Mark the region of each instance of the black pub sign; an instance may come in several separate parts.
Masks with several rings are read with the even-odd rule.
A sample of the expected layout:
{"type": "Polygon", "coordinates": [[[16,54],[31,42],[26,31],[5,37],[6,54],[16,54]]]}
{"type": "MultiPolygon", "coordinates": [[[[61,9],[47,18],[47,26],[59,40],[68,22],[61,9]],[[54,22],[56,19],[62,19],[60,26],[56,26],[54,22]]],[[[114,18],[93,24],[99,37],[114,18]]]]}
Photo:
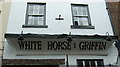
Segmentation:
{"type": "Polygon", "coordinates": [[[53,38],[27,38],[23,40],[19,40],[14,38],[9,39],[10,42],[9,43],[13,45],[17,52],[16,55],[27,55],[25,54],[29,55],[30,54],[34,55],[38,54],[36,55],[41,54],[94,54],[98,55],[98,54],[102,55],[100,54],[104,55],[108,54],[108,52],[107,54],[108,50],[112,45],[115,41],[114,40],[110,41],[107,41],[103,39],[75,39],[72,41],[71,42],[66,40],[67,39],[57,38],[59,39],[55,38],[57,39],[53,38]]]}
{"type": "Polygon", "coordinates": [[[82,40],[84,41],[78,41],[78,40],[73,42],[65,41],[53,40],[52,42],[51,40],[49,41],[35,40],[34,41],[30,40],[26,40],[22,41],[18,41],[19,49],[22,50],[45,50],[43,49],[51,51],[49,50],[75,50],[73,49],[80,50],[105,50],[107,45],[107,42],[105,41],[91,41],[93,40],[89,41],[85,40],[87,41],[82,40]]]}

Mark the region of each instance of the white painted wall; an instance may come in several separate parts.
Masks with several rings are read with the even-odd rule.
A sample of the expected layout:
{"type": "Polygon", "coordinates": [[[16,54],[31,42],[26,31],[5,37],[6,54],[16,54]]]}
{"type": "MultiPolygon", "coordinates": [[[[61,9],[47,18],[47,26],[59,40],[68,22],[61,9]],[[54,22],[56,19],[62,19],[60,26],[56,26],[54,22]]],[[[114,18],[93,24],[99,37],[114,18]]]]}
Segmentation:
{"type": "MultiPolygon", "coordinates": [[[[48,26],[48,28],[22,28],[22,25],[25,24],[25,20],[26,12],[27,2],[28,0],[11,0],[13,1],[11,7],[9,19],[7,30],[6,34],[7,33],[18,33],[20,34],[22,30],[25,33],[45,34],[69,34],[70,31],[72,34],[85,35],[92,35],[97,34],[102,35],[106,35],[106,32],[108,32],[111,34],[109,35],[114,35],[113,32],[106,8],[106,6],[104,0],[32,0],[34,1],[30,0],[28,1],[35,2],[42,2],[46,3],[46,23],[48,26]],[[88,4],[89,8],[89,9],[91,20],[92,25],[95,26],[95,29],[72,29],[71,30],[70,25],[72,25],[72,20],[71,5],[72,3],[83,4],[88,4]],[[65,20],[55,20],[56,16],[57,18],[60,13],[64,19],[65,20]]],[[[45,58],[47,57],[48,59],[51,58],[65,58],[66,60],[66,55],[62,55],[56,56],[55,54],[55,57],[53,56],[34,56],[16,56],[16,52],[15,48],[11,46],[11,45],[6,42],[5,41],[4,52],[3,59],[38,59],[45,58]]],[[[117,52],[116,47],[113,46],[112,50],[110,51],[114,53],[113,55],[111,54],[110,54],[107,56],[92,56],[70,55],[69,58],[70,64],[76,65],[76,59],[85,58],[95,58],[104,59],[105,64],[114,63],[116,62],[117,56],[117,52]],[[111,58],[112,57],[111,61],[109,58],[111,58]]]]}
{"type": "Polygon", "coordinates": [[[46,3],[46,23],[48,26],[48,28],[22,28],[22,25],[25,24],[26,10],[27,5],[27,1],[17,0],[13,0],[10,13],[8,26],[7,31],[7,33],[21,33],[19,32],[24,31],[24,33],[28,33],[45,34],[61,34],[66,33],[67,35],[70,31],[72,34],[85,35],[92,35],[96,34],[105,35],[107,31],[108,32],[112,35],[113,35],[113,33],[111,25],[106,8],[106,6],[104,0],[96,0],[98,1],[94,0],[62,0],[58,1],[52,0],[29,0],[29,2],[42,2],[46,3]],[[72,20],[71,5],[72,3],[83,4],[88,4],[89,8],[89,9],[91,20],[92,25],[95,26],[95,29],[71,29],[70,25],[74,24],[73,23],[72,20]],[[60,13],[64,19],[65,20],[55,20],[56,16],[57,18],[60,13]]]}

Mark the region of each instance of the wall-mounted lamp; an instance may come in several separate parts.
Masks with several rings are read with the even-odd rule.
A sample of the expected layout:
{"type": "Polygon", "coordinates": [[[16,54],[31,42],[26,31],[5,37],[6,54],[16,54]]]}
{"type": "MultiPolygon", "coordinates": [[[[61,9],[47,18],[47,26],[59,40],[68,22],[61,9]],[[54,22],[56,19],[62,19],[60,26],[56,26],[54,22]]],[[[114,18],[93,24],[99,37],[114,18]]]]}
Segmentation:
{"type": "Polygon", "coordinates": [[[106,9],[107,10],[109,10],[108,6],[106,9]]]}
{"type": "Polygon", "coordinates": [[[20,32],[22,33],[18,36],[18,40],[24,40],[23,33],[23,31],[20,32]]]}
{"type": "Polygon", "coordinates": [[[111,37],[110,37],[108,32],[106,32],[106,37],[107,35],[106,40],[108,41],[112,41],[111,37]]]}
{"type": "Polygon", "coordinates": [[[70,42],[72,41],[71,32],[69,32],[69,37],[68,35],[67,41],[71,41],[70,42]]]}
{"type": "Polygon", "coordinates": [[[61,16],[60,14],[58,18],[54,18],[57,20],[63,20],[65,19],[61,17],[61,16]]]}

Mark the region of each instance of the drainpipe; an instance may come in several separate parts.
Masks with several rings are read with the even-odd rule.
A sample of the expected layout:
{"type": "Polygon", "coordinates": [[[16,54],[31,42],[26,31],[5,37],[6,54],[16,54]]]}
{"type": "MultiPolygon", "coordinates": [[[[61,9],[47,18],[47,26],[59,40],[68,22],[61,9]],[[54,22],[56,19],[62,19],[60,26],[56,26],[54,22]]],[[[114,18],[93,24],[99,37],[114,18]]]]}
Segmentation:
{"type": "Polygon", "coordinates": [[[67,59],[66,63],[66,67],[69,67],[68,59],[68,55],[66,55],[66,61],[67,59]]]}

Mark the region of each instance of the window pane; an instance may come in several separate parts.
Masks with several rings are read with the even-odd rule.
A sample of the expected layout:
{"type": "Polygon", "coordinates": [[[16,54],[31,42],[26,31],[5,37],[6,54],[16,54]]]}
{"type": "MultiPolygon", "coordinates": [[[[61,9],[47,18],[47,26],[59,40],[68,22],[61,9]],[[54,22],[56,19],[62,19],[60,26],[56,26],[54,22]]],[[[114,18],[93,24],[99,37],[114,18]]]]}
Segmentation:
{"type": "Polygon", "coordinates": [[[87,13],[88,9],[87,11],[87,6],[74,6],[72,7],[73,11],[73,15],[76,16],[88,16],[88,11],[87,13]]]}
{"type": "Polygon", "coordinates": [[[32,16],[28,16],[28,25],[34,25],[34,21],[32,16]]]}
{"type": "Polygon", "coordinates": [[[82,25],[84,25],[88,26],[88,18],[80,18],[80,20],[78,21],[80,21],[82,25]]]}
{"type": "Polygon", "coordinates": [[[91,67],[96,67],[95,61],[91,61],[91,67]]]}
{"type": "Polygon", "coordinates": [[[89,61],[85,61],[85,67],[90,67],[90,65],[89,61]]]}
{"type": "Polygon", "coordinates": [[[34,4],[30,4],[28,7],[28,14],[31,15],[39,15],[40,14],[41,15],[42,14],[43,16],[44,12],[44,5],[34,4]]]}
{"type": "Polygon", "coordinates": [[[90,23],[89,22],[88,7],[89,6],[81,5],[72,5],[72,8],[73,12],[72,10],[73,14],[73,18],[74,22],[73,20],[74,24],[72,25],[80,25],[85,26],[89,26],[90,23]]]}
{"type": "Polygon", "coordinates": [[[74,17],[74,21],[75,25],[79,25],[79,18],[78,17],[74,17]]]}
{"type": "Polygon", "coordinates": [[[35,16],[34,19],[34,25],[38,25],[38,16],[35,16]]]}
{"type": "Polygon", "coordinates": [[[44,5],[39,5],[39,14],[44,14],[44,5]]]}
{"type": "Polygon", "coordinates": [[[38,9],[39,5],[34,5],[34,14],[37,15],[39,14],[39,7],[38,9]]]}
{"type": "Polygon", "coordinates": [[[78,67],[85,67],[83,65],[83,61],[78,61],[78,67]]]}
{"type": "Polygon", "coordinates": [[[103,61],[97,61],[97,66],[99,67],[103,67],[104,63],[103,65],[103,61]]]}
{"type": "Polygon", "coordinates": [[[45,9],[45,5],[44,4],[40,4],[36,3],[38,4],[28,4],[28,13],[27,11],[28,14],[27,19],[28,17],[27,22],[26,24],[29,25],[36,25],[34,26],[40,25],[44,25],[45,24],[44,20],[45,22],[44,18],[45,20],[45,12],[44,14],[45,10],[44,12],[45,9]]]}
{"type": "Polygon", "coordinates": [[[88,26],[88,18],[80,17],[74,17],[74,21],[75,25],[78,24],[79,25],[83,25],[88,26]]]}
{"type": "Polygon", "coordinates": [[[81,59],[77,60],[77,67],[104,67],[104,64],[102,59],[81,59]]]}
{"type": "Polygon", "coordinates": [[[28,6],[28,15],[32,15],[33,13],[34,6],[30,4],[28,6]]]}
{"type": "Polygon", "coordinates": [[[78,15],[78,7],[77,6],[73,6],[73,15],[76,16],[78,15]]]}
{"type": "Polygon", "coordinates": [[[83,8],[82,6],[82,13],[83,17],[85,14],[87,17],[88,14],[87,9],[88,8],[84,6],[83,8]]]}
{"type": "Polygon", "coordinates": [[[38,25],[44,25],[44,16],[40,17],[39,16],[39,21],[38,25]]]}
{"type": "Polygon", "coordinates": [[[81,6],[79,6],[78,9],[78,16],[82,16],[83,15],[83,11],[81,6]]]}
{"type": "Polygon", "coordinates": [[[79,25],[83,25],[83,18],[79,18],[79,25]]]}

